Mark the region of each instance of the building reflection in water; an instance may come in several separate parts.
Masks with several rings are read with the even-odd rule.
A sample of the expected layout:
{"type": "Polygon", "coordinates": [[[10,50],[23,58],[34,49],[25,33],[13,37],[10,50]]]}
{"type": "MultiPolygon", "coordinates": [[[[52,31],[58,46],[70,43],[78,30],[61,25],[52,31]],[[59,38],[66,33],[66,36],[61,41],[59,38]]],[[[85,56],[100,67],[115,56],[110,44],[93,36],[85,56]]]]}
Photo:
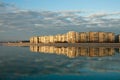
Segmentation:
{"type": "Polygon", "coordinates": [[[113,48],[99,47],[98,48],[92,47],[62,47],[48,46],[30,46],[30,51],[35,52],[49,53],[53,54],[64,55],[68,56],[69,58],[73,58],[79,56],[84,56],[95,57],[110,56],[111,56],[115,54],[115,49],[113,48]]]}

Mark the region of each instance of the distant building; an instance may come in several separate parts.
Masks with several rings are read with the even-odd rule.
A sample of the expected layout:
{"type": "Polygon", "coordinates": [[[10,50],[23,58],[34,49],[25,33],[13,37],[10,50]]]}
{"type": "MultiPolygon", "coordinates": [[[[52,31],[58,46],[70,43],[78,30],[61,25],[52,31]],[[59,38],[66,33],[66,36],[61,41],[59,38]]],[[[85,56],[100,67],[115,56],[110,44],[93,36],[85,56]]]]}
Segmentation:
{"type": "Polygon", "coordinates": [[[114,33],[110,32],[89,32],[89,42],[96,42],[100,43],[109,42],[109,43],[114,42],[115,38],[115,37],[114,33]]]}
{"type": "MultiPolygon", "coordinates": [[[[66,43],[64,42],[69,43],[86,43],[90,42],[95,43],[106,43],[104,42],[109,43],[115,42],[115,38],[116,38],[114,33],[110,32],[81,32],[69,31],[68,33],[64,34],[58,34],[53,36],[49,35],[51,36],[41,36],[31,37],[30,39],[30,43],[35,43],[33,44],[42,43],[66,43]]],[[[119,37],[119,41],[117,42],[120,42],[120,34],[119,37]]]]}
{"type": "Polygon", "coordinates": [[[54,36],[49,36],[50,38],[50,43],[53,43],[54,41],[54,36]]]}
{"type": "Polygon", "coordinates": [[[106,41],[112,43],[115,42],[115,34],[111,32],[108,32],[107,35],[108,39],[107,37],[108,40],[106,41]]]}
{"type": "Polygon", "coordinates": [[[89,41],[88,37],[88,33],[84,32],[80,32],[79,35],[79,41],[80,43],[84,43],[89,41]]]}
{"type": "Polygon", "coordinates": [[[39,38],[37,37],[31,37],[30,39],[30,43],[35,43],[36,44],[40,42],[38,42],[39,38]]]}
{"type": "Polygon", "coordinates": [[[89,32],[89,42],[99,42],[99,32],[89,32]]]}
{"type": "Polygon", "coordinates": [[[34,38],[32,36],[30,39],[30,43],[34,43],[34,38]]]}
{"type": "Polygon", "coordinates": [[[100,32],[98,33],[99,37],[99,41],[97,42],[102,43],[107,42],[107,37],[108,39],[107,34],[106,32],[100,32]]]}
{"type": "Polygon", "coordinates": [[[68,43],[75,43],[76,41],[76,32],[72,31],[71,31],[67,33],[67,39],[68,43]]]}
{"type": "Polygon", "coordinates": [[[119,35],[119,44],[120,42],[120,33],[119,35]]]}

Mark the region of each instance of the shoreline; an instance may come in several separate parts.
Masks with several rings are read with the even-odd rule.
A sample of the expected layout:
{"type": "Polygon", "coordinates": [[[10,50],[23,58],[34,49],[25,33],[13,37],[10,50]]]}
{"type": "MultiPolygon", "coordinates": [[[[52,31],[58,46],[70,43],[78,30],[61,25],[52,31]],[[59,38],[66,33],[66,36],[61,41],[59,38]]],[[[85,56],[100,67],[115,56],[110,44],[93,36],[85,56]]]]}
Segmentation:
{"type": "Polygon", "coordinates": [[[119,47],[120,49],[120,43],[41,43],[37,44],[25,43],[2,43],[3,46],[50,46],[63,47],[119,47]]]}

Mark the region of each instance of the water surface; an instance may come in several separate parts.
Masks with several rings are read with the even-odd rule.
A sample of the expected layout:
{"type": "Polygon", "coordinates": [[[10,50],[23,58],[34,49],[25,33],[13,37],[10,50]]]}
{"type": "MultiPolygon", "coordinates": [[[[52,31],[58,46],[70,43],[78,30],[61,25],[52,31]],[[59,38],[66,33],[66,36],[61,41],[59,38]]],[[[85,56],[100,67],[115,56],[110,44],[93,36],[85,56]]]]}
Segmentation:
{"type": "Polygon", "coordinates": [[[57,52],[57,49],[59,50],[58,53],[54,52],[56,51],[49,52],[51,48],[47,47],[47,48],[48,49],[44,48],[46,50],[41,49],[41,47],[34,48],[34,51],[33,48],[35,46],[29,47],[14,47],[0,46],[0,80],[37,80],[35,79],[44,80],[97,80],[107,80],[105,79],[112,80],[120,80],[120,54],[119,50],[120,48],[96,48],[97,49],[91,48],[76,48],[78,49],[74,48],[55,48],[57,52]],[[82,51],[84,49],[84,52],[78,52],[78,51],[82,51]],[[67,50],[66,49],[69,51],[67,52],[62,50],[67,50]],[[70,52],[71,56],[65,54],[69,54],[70,52]],[[61,49],[62,51],[63,52],[59,52],[61,49]],[[91,52],[91,56],[90,53],[87,52],[91,52]],[[91,51],[92,49],[92,53],[91,51]],[[93,53],[94,51],[94,55],[93,53]]]}

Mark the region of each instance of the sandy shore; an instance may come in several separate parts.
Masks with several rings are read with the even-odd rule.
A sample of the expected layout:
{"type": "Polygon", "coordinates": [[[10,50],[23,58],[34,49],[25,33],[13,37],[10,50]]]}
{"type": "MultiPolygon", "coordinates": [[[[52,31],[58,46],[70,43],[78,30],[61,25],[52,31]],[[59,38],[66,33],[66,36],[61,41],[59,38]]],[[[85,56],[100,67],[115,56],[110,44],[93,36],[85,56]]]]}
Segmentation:
{"type": "Polygon", "coordinates": [[[69,47],[67,46],[72,47],[120,47],[120,43],[45,43],[47,44],[41,43],[37,44],[23,43],[4,43],[1,45],[6,46],[50,46],[63,47],[69,47]]]}

